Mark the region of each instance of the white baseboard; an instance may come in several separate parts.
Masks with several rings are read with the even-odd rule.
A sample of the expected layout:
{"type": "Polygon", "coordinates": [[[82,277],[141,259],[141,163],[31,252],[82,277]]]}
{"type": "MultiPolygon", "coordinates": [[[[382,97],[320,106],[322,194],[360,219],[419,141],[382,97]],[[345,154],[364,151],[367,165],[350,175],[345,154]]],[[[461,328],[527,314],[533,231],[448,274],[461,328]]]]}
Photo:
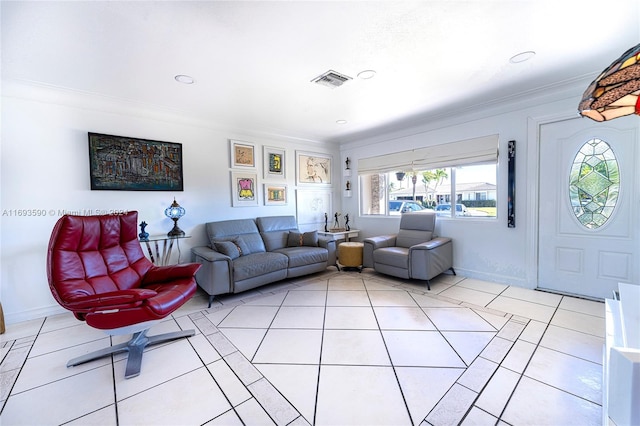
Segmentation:
{"type": "Polygon", "coordinates": [[[51,305],[51,306],[35,309],[30,310],[17,313],[13,313],[5,314],[5,323],[8,327],[16,323],[33,320],[63,313],[68,312],[67,310],[58,305],[51,305]]]}

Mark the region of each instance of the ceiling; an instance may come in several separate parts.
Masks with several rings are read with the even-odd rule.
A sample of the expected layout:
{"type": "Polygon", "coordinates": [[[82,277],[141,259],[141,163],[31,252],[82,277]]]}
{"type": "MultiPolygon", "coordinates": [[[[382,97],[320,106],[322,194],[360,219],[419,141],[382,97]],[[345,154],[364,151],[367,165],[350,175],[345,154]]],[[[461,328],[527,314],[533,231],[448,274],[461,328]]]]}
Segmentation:
{"type": "MultiPolygon", "coordinates": [[[[128,1],[14,2],[2,0],[2,79],[63,88],[177,113],[217,126],[315,141],[344,142],[426,118],[444,110],[467,108],[578,77],[593,76],[640,40],[640,9],[638,0],[603,0],[341,1],[166,1],[148,2],[128,1]],[[353,78],[335,89],[310,82],[329,69],[353,78]],[[508,59],[524,50],[537,52],[529,61],[513,64],[508,59]],[[179,73],[194,77],[196,83],[188,85],[174,81],[179,73]],[[363,70],[376,70],[376,76],[366,81],[356,76],[363,70]],[[616,8],[611,15],[603,7],[616,8]]],[[[576,107],[581,97],[576,92],[576,107]]]]}

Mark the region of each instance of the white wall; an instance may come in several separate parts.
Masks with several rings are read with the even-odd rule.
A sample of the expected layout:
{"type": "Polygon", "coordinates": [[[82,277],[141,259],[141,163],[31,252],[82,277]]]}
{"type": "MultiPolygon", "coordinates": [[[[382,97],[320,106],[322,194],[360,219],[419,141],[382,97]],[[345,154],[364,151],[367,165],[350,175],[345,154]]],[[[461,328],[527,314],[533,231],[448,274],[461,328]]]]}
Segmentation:
{"type": "MultiPolygon", "coordinates": [[[[45,269],[47,245],[52,228],[63,211],[93,212],[115,210],[138,210],[139,220],[148,222],[147,232],[153,235],[167,233],[174,223],[162,214],[175,198],[186,210],[186,214],[179,222],[180,227],[193,237],[180,243],[182,260],[189,260],[190,247],[205,244],[204,222],[267,215],[296,214],[295,195],[295,151],[300,150],[331,154],[339,160],[337,147],[323,143],[260,135],[217,128],[176,115],[172,112],[144,109],[138,106],[85,95],[15,84],[4,85],[2,103],[1,182],[0,218],[1,222],[0,266],[1,270],[0,297],[7,323],[40,317],[60,310],[49,291],[45,269]],[[184,192],[170,192],[90,191],[87,131],[179,143],[183,144],[184,192]],[[260,207],[231,208],[228,139],[238,139],[256,144],[259,182],[260,207]],[[285,148],[289,201],[286,206],[264,206],[262,190],[262,145],[285,148]],[[45,212],[44,216],[18,216],[20,210],[45,212]]],[[[333,206],[340,206],[339,181],[334,192],[333,206]]],[[[334,161],[334,175],[339,176],[339,161],[334,161]]]]}
{"type": "MultiPolygon", "coordinates": [[[[537,221],[536,185],[537,177],[537,130],[530,124],[545,120],[549,117],[576,116],[579,98],[591,80],[583,78],[535,93],[531,93],[479,110],[460,111],[449,114],[442,114],[437,118],[391,134],[369,137],[343,144],[341,148],[342,161],[348,157],[352,162],[352,168],[357,169],[359,159],[427,146],[434,145],[493,134],[499,134],[498,190],[498,203],[497,220],[480,218],[447,219],[437,218],[437,233],[452,238],[454,243],[454,266],[458,274],[490,281],[531,288],[536,286],[535,242],[537,221]],[[507,228],[507,143],[511,140],[516,140],[516,228],[507,228]]],[[[362,229],[361,237],[397,232],[400,217],[357,216],[355,228],[362,229]]],[[[358,212],[358,177],[351,177],[354,197],[343,200],[343,211],[358,212]]]]}

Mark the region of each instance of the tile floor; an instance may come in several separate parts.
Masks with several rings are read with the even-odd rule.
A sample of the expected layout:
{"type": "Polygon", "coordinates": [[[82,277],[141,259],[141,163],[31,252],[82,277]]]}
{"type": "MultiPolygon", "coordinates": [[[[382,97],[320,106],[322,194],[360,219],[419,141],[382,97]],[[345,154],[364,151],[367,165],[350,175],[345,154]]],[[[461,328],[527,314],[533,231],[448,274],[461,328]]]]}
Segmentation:
{"type": "Polygon", "coordinates": [[[124,380],[124,354],[69,368],[65,367],[68,360],[83,353],[126,340],[126,336],[109,337],[74,319],[69,313],[9,326],[0,346],[0,424],[154,425],[456,425],[601,425],[601,354],[604,332],[604,304],[444,274],[433,281],[430,293],[424,286],[379,275],[369,269],[361,273],[328,271],[319,275],[273,284],[245,294],[223,296],[208,310],[205,295],[200,293],[170,318],[155,326],[150,334],[194,327],[196,336],[146,349],[140,377],[124,380]]]}

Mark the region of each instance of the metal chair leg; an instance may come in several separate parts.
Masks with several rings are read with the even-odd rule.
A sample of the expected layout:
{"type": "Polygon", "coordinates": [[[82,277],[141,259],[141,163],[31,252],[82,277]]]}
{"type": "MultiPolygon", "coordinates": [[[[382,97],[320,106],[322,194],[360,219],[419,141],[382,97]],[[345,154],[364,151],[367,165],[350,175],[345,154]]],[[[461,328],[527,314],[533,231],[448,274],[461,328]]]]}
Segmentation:
{"type": "Polygon", "coordinates": [[[67,367],[79,365],[90,361],[121,352],[128,352],[125,374],[126,379],[138,376],[141,370],[142,356],[145,348],[152,345],[195,335],[195,330],[187,330],[174,332],[151,336],[147,336],[148,329],[134,333],[132,337],[128,342],[98,350],[82,356],[74,358],[67,363],[67,367]]]}

